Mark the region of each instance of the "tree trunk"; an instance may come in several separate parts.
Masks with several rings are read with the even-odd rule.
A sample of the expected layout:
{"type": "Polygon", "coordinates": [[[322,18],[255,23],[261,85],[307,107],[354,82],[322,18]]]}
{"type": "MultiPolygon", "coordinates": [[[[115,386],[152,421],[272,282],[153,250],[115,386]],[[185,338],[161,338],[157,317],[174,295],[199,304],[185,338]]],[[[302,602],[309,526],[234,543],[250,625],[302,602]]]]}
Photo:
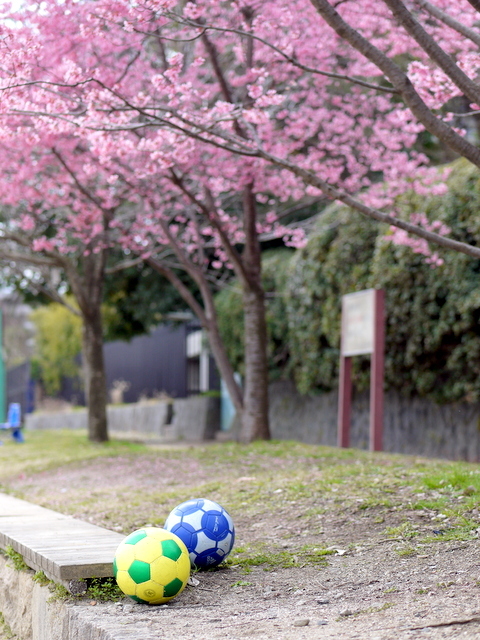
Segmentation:
{"type": "Polygon", "coordinates": [[[210,321],[207,326],[203,327],[206,331],[209,344],[217,367],[221,377],[225,384],[239,419],[242,420],[244,404],[241,389],[235,379],[233,368],[229,360],[222,340],[219,333],[217,321],[215,317],[214,322],[210,321]]]}
{"type": "Polygon", "coordinates": [[[100,307],[90,309],[88,314],[83,316],[83,354],[85,378],[85,389],[88,412],[88,437],[91,442],[108,442],[108,434],[106,404],[107,400],[106,391],[106,382],[103,352],[103,327],[100,307]]]}
{"type": "Polygon", "coordinates": [[[243,283],[244,322],[245,328],[244,343],[245,379],[243,399],[244,406],[241,427],[240,439],[245,442],[249,442],[253,440],[270,438],[269,417],[267,347],[267,335],[264,292],[261,281],[261,256],[256,227],[256,202],[251,184],[245,190],[243,207],[244,213],[245,246],[242,258],[247,278],[243,283]]]}
{"type": "Polygon", "coordinates": [[[245,334],[245,366],[244,405],[240,438],[244,442],[261,439],[270,439],[268,408],[268,372],[266,351],[267,339],[264,298],[263,291],[243,290],[245,334]]]}
{"type": "Polygon", "coordinates": [[[82,335],[82,351],[86,400],[88,411],[88,437],[91,442],[104,442],[108,441],[106,378],[105,373],[103,350],[103,340],[102,305],[105,270],[105,251],[83,255],[80,265],[67,265],[68,270],[67,274],[74,295],[79,306],[83,322],[82,335]]]}

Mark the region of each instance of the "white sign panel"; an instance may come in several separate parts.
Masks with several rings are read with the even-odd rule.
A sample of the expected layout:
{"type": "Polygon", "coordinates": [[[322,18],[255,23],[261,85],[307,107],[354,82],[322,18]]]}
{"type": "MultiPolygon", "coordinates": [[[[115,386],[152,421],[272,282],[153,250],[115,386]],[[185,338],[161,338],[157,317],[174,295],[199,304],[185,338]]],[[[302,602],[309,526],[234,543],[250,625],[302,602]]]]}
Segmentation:
{"type": "Polygon", "coordinates": [[[375,295],[375,289],[366,290],[346,295],[342,297],[342,323],[341,350],[342,356],[346,357],[364,354],[373,354],[374,346],[375,295]]]}

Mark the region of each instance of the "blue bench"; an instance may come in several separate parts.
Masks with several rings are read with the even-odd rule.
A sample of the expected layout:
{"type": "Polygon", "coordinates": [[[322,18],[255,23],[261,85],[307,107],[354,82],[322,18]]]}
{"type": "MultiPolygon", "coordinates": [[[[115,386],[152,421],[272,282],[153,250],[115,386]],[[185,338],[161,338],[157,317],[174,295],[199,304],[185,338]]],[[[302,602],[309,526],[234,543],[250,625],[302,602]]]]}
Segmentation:
{"type": "Polygon", "coordinates": [[[10,403],[8,409],[7,423],[0,423],[0,429],[6,430],[10,431],[13,439],[18,443],[25,443],[24,437],[22,432],[21,415],[21,407],[19,403],[10,403]]]}

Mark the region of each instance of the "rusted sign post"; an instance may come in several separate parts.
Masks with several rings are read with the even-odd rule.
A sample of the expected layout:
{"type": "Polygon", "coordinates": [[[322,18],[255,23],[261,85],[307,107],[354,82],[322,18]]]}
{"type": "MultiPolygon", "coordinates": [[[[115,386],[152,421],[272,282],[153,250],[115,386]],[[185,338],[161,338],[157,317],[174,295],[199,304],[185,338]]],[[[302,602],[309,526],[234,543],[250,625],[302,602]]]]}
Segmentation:
{"type": "Polygon", "coordinates": [[[342,320],[338,418],[338,447],[348,447],[350,443],[350,434],[352,391],[351,373],[352,357],[358,355],[371,354],[370,415],[370,435],[369,444],[372,451],[382,451],[383,419],[384,346],[385,339],[384,290],[370,289],[342,296],[342,320]]]}

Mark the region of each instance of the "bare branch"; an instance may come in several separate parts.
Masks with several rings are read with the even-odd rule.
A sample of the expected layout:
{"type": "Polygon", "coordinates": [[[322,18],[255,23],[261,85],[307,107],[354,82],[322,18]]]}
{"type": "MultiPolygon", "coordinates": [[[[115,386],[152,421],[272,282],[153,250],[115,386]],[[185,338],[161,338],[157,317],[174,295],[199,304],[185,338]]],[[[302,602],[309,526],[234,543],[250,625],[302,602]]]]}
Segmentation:
{"type": "Polygon", "coordinates": [[[6,260],[11,261],[17,263],[22,263],[29,264],[34,266],[51,268],[59,265],[55,259],[49,259],[43,256],[31,254],[25,255],[27,254],[18,253],[0,248],[0,260],[6,260]]]}
{"type": "Polygon", "coordinates": [[[105,270],[105,273],[110,275],[118,272],[144,263],[146,261],[142,258],[138,257],[133,259],[124,261],[117,263],[114,267],[110,267],[105,270]]]}
{"type": "Polygon", "coordinates": [[[171,269],[167,268],[163,263],[158,261],[155,258],[151,257],[145,260],[146,263],[163,276],[174,286],[205,328],[209,327],[209,322],[204,310],[192,294],[190,290],[171,269]]]}

